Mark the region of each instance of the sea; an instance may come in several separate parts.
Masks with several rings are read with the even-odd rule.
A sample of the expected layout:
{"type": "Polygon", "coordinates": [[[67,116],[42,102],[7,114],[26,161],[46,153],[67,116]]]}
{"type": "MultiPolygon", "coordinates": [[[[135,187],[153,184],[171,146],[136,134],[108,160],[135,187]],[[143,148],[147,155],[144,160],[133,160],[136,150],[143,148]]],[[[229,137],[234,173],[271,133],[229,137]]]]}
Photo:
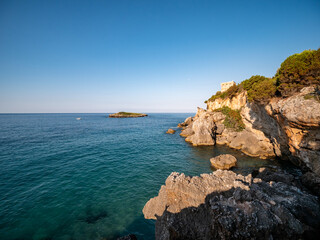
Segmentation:
{"type": "Polygon", "coordinates": [[[246,174],[256,168],[267,166],[278,166],[279,162],[274,159],[264,160],[247,156],[236,150],[223,146],[209,146],[193,147],[180,136],[176,125],[195,113],[166,114],[162,113],[152,114],[143,118],[107,118],[108,114],[71,114],[0,114],[0,240],[32,240],[93,240],[112,239],[134,233],[138,239],[150,240],[154,239],[155,221],[143,219],[142,209],[147,201],[158,194],[159,189],[171,172],[182,172],[188,175],[198,175],[215,171],[210,166],[210,158],[225,153],[233,154],[239,160],[234,172],[246,174]],[[177,129],[176,134],[170,135],[165,133],[168,128],[177,129]]]}

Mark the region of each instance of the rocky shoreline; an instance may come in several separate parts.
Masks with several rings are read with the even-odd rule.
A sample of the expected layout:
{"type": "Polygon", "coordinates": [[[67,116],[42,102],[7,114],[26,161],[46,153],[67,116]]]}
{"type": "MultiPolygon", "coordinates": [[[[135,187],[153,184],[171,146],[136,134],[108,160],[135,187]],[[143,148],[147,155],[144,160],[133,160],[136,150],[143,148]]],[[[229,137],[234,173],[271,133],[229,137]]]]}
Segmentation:
{"type": "Polygon", "coordinates": [[[196,115],[188,118],[177,126],[182,129],[180,135],[193,146],[224,144],[231,148],[237,149],[250,156],[264,158],[277,158],[281,161],[290,161],[300,169],[296,172],[288,172],[278,167],[262,168],[254,170],[249,175],[243,175],[227,170],[237,165],[237,159],[230,155],[211,156],[211,166],[218,170],[211,173],[193,177],[174,172],[169,176],[156,197],[150,199],[143,208],[143,213],[146,219],[156,219],[156,240],[176,239],[318,239],[320,232],[320,66],[320,49],[317,50],[308,50],[290,56],[281,64],[273,78],[255,75],[237,84],[233,81],[221,83],[221,91],[218,91],[206,101],[207,109],[198,108],[196,115]]]}
{"type": "Polygon", "coordinates": [[[320,231],[320,211],[318,198],[310,193],[302,183],[300,179],[278,169],[269,170],[263,168],[246,176],[238,175],[231,171],[225,170],[218,170],[210,174],[203,174],[198,177],[190,177],[183,174],[171,173],[155,198],[150,199],[142,210],[146,219],[156,219],[156,239],[160,240],[169,239],[289,239],[316,239],[320,231]]]}
{"type": "Polygon", "coordinates": [[[223,100],[219,99],[212,102],[208,102],[206,110],[198,108],[197,114],[193,117],[188,118],[182,123],[178,125],[182,130],[180,135],[187,138],[185,140],[194,146],[205,145],[225,144],[232,148],[240,150],[250,156],[264,158],[277,157],[290,160],[297,165],[306,171],[311,171],[320,176],[320,101],[305,99],[305,96],[315,91],[315,87],[307,87],[302,89],[299,93],[285,99],[271,99],[269,103],[262,105],[252,102],[248,102],[246,93],[241,93],[230,99],[223,100]],[[236,131],[227,127],[223,123],[227,117],[218,110],[224,107],[227,107],[233,110],[239,111],[245,127],[242,131],[236,131]]]}
{"type": "MultiPolygon", "coordinates": [[[[146,219],[156,219],[156,239],[287,239],[315,239],[320,233],[320,206],[319,202],[320,190],[320,102],[304,97],[315,92],[315,86],[302,88],[300,92],[284,99],[274,98],[264,105],[248,101],[246,92],[242,92],[229,99],[218,99],[207,102],[207,110],[199,108],[194,117],[189,117],[182,123],[177,124],[181,131],[180,135],[193,146],[225,144],[231,148],[238,149],[247,155],[263,158],[272,158],[277,157],[283,160],[291,161],[301,169],[303,174],[298,175],[292,175],[278,168],[270,169],[262,168],[244,176],[228,170],[217,170],[210,174],[203,174],[198,177],[192,177],[186,176],[182,173],[172,173],[161,188],[158,195],[147,202],[143,209],[143,213],[146,219]],[[234,114],[238,114],[243,124],[242,128],[230,128],[228,124],[228,116],[220,110],[226,107],[234,114]]],[[[228,169],[236,164],[236,160],[232,156],[220,155],[211,159],[211,164],[216,168],[228,169]]]]}

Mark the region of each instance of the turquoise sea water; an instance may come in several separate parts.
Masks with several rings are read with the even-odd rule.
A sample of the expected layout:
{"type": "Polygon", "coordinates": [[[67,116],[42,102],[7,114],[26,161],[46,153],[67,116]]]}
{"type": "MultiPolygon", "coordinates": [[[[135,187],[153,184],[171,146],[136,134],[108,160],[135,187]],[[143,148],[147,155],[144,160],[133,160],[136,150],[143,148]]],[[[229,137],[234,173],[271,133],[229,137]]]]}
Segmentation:
{"type": "Polygon", "coordinates": [[[248,157],[235,150],[223,146],[207,147],[193,147],[177,134],[172,135],[164,134],[169,127],[175,127],[187,117],[195,114],[151,114],[145,118],[110,119],[104,114],[0,114],[0,240],[11,239],[111,239],[131,233],[136,235],[139,239],[154,239],[154,221],[144,219],[142,213],[143,206],[150,198],[155,196],[167,177],[172,171],[183,172],[188,175],[195,175],[212,172],[209,159],[222,153],[233,153],[238,159],[238,167],[233,170],[240,172],[250,172],[251,168],[269,165],[278,165],[276,161],[248,157]]]}

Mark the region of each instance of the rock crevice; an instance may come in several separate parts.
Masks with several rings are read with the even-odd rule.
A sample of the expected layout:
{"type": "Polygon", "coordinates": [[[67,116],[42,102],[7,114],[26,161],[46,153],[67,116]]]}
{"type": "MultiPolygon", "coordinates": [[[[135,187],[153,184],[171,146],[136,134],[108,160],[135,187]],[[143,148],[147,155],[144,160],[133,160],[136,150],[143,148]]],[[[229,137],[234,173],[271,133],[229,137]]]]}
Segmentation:
{"type": "Polygon", "coordinates": [[[165,185],[161,187],[158,196],[149,200],[143,210],[145,218],[157,219],[156,226],[156,239],[251,239],[279,239],[290,238],[297,239],[318,236],[320,227],[320,211],[317,197],[309,194],[303,186],[291,175],[278,170],[273,172],[266,169],[261,169],[253,175],[246,176],[238,175],[231,171],[218,170],[210,174],[203,174],[198,177],[190,177],[177,173],[172,173],[167,179],[165,185]]]}

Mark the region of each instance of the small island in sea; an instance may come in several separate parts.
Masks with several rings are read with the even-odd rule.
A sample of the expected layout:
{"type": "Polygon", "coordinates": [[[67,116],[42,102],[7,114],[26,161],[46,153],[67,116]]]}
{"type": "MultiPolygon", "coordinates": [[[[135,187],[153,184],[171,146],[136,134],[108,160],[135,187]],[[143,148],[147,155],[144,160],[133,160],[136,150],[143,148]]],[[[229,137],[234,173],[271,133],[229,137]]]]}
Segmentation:
{"type": "Polygon", "coordinates": [[[130,118],[145,117],[149,115],[140,113],[125,112],[120,112],[112,114],[111,115],[110,113],[109,118],[130,118]]]}

